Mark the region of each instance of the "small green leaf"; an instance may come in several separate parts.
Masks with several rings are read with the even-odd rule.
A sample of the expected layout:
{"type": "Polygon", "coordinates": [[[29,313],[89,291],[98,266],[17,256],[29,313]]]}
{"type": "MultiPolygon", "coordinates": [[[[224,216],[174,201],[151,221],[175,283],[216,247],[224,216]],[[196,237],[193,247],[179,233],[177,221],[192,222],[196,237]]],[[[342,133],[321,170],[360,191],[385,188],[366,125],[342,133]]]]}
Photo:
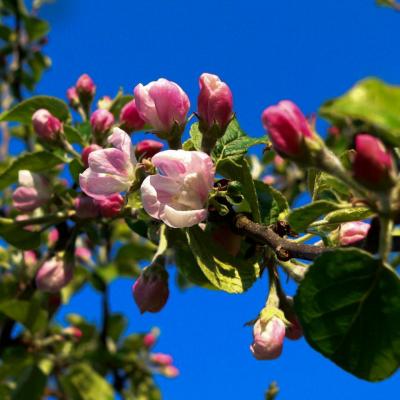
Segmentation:
{"type": "Polygon", "coordinates": [[[280,219],[285,219],[287,214],[289,211],[289,206],[287,201],[283,194],[273,187],[268,185],[261,181],[254,181],[255,187],[260,208],[261,218],[261,222],[266,225],[272,224],[276,222],[280,219]]]}
{"type": "Polygon", "coordinates": [[[8,300],[0,302],[0,311],[9,317],[19,322],[34,333],[46,327],[48,316],[47,311],[41,309],[37,301],[13,300],[8,300]]]}
{"type": "Polygon", "coordinates": [[[108,334],[114,341],[118,341],[118,340],[126,329],[127,328],[128,320],[123,314],[115,313],[109,317],[108,326],[108,334]]]}
{"type": "Polygon", "coordinates": [[[232,256],[225,252],[212,241],[208,235],[197,226],[187,229],[187,236],[190,247],[200,268],[204,274],[215,287],[229,293],[241,293],[249,289],[259,276],[259,268],[258,264],[245,261],[232,256]]]}
{"type": "Polygon", "coordinates": [[[66,138],[69,141],[67,142],[79,144],[84,147],[86,144],[86,140],[82,137],[81,132],[72,126],[68,125],[64,125],[64,131],[66,138]]]}
{"type": "Polygon", "coordinates": [[[360,378],[370,381],[380,381],[390,376],[399,368],[400,362],[400,280],[396,272],[367,253],[357,249],[338,249],[322,254],[309,269],[295,297],[295,307],[308,342],[312,347],[330,359],[342,368],[360,378]]]}
{"type": "Polygon", "coordinates": [[[48,96],[35,96],[19,103],[11,109],[0,114],[0,121],[8,121],[19,122],[25,124],[30,124],[33,113],[39,109],[43,108],[48,110],[52,114],[61,120],[64,121],[71,119],[68,107],[65,102],[57,98],[48,96]]]}
{"type": "Polygon", "coordinates": [[[376,78],[368,78],[359,82],[348,92],[342,96],[329,101],[322,105],[319,111],[321,115],[329,120],[336,125],[346,125],[349,121],[366,124],[365,130],[370,128],[375,131],[386,141],[395,146],[400,146],[400,114],[398,111],[398,105],[400,102],[400,87],[388,84],[376,78]]]}
{"type": "Polygon", "coordinates": [[[357,221],[369,218],[375,214],[371,210],[365,207],[356,207],[352,208],[341,209],[331,212],[325,216],[324,220],[331,223],[342,223],[346,222],[357,221]]]}
{"type": "Polygon", "coordinates": [[[84,363],[73,365],[65,375],[61,376],[60,383],[67,398],[75,400],[110,400],[114,399],[114,394],[111,385],[88,364],[84,363]]]}
{"type": "Polygon", "coordinates": [[[341,181],[331,175],[324,172],[316,172],[313,190],[313,199],[324,199],[327,197],[331,200],[344,200],[349,198],[349,190],[347,186],[341,181]]]}
{"type": "Polygon", "coordinates": [[[288,217],[288,221],[292,229],[298,232],[304,231],[311,223],[315,221],[323,215],[324,215],[339,208],[339,205],[334,203],[323,200],[319,200],[304,206],[296,209],[291,212],[288,217]]]}
{"type": "Polygon", "coordinates": [[[23,17],[25,25],[26,30],[28,34],[29,39],[32,41],[38,40],[44,36],[48,33],[50,29],[50,25],[44,20],[38,18],[34,16],[28,15],[24,15],[23,17]]]}
{"type": "Polygon", "coordinates": [[[28,170],[32,172],[36,172],[47,171],[57,165],[64,163],[64,160],[55,154],[45,151],[40,151],[35,153],[27,153],[20,156],[11,163],[5,170],[1,172],[0,177],[0,190],[5,188],[18,180],[18,172],[21,170],[28,170]]]}

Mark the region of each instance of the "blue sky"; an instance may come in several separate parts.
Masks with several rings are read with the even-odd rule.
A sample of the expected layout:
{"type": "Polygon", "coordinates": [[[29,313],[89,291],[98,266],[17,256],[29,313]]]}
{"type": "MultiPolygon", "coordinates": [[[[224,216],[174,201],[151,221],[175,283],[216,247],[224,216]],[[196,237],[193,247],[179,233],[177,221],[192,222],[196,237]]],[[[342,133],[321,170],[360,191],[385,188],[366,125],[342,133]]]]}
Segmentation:
{"type": "MultiPolygon", "coordinates": [[[[50,20],[52,28],[47,52],[53,60],[53,67],[44,78],[37,92],[63,97],[67,87],[72,85],[81,73],[87,72],[95,79],[99,95],[114,95],[120,85],[129,93],[138,82],[146,83],[162,76],[178,82],[191,98],[194,111],[198,89],[198,77],[203,72],[216,73],[229,83],[234,94],[235,110],[243,128],[251,135],[257,136],[262,133],[260,114],[265,107],[284,98],[293,99],[307,113],[315,112],[324,100],[342,93],[356,81],[368,75],[374,75],[392,83],[400,83],[398,38],[400,33],[400,15],[390,10],[377,8],[372,0],[285,0],[255,0],[251,1],[223,0],[186,1],[180,0],[114,1],[104,0],[59,0],[56,4],[44,7],[42,16],[50,20]]],[[[156,350],[172,353],[182,375],[175,380],[158,379],[165,400],[236,399],[262,399],[264,391],[272,380],[276,380],[281,388],[280,399],[364,399],[391,398],[400,391],[399,374],[380,384],[365,383],[347,374],[308,347],[304,340],[285,343],[283,355],[276,361],[260,362],[253,359],[248,348],[251,341],[251,329],[242,327],[244,323],[255,316],[264,304],[267,280],[262,278],[247,294],[236,296],[194,288],[182,294],[172,285],[170,301],[160,314],[141,316],[132,300],[129,280],[118,280],[111,287],[112,308],[126,313],[130,319],[129,332],[148,330],[157,324],[163,332],[156,350]]],[[[91,321],[100,321],[98,296],[85,289],[69,306],[68,312],[80,311],[91,321]]]]}

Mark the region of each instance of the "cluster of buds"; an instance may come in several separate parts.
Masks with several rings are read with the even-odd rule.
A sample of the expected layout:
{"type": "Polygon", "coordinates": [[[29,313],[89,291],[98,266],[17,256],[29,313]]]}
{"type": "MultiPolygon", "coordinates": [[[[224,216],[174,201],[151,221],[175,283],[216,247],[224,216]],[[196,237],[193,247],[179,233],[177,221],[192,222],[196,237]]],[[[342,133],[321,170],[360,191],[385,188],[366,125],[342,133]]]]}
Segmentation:
{"type": "Polygon", "coordinates": [[[119,194],[118,193],[107,196],[100,197],[95,199],[88,196],[82,195],[78,197],[74,200],[74,205],[76,213],[77,218],[82,219],[91,219],[96,218],[100,216],[107,218],[112,218],[119,215],[124,205],[124,198],[119,194]]]}
{"type": "Polygon", "coordinates": [[[173,359],[171,355],[162,353],[151,353],[150,356],[150,361],[152,368],[156,368],[156,371],[167,377],[172,378],[176,378],[179,374],[179,370],[173,364],[173,359]]]}
{"type": "Polygon", "coordinates": [[[157,264],[154,264],[144,269],[133,285],[132,290],[133,297],[141,313],[148,312],[157,313],[166,305],[169,295],[168,274],[164,267],[157,264]]]}
{"type": "Polygon", "coordinates": [[[39,109],[33,113],[32,118],[32,124],[35,132],[39,138],[46,142],[55,142],[59,141],[61,135],[63,130],[63,125],[59,119],[53,115],[46,109],[39,109]]]}

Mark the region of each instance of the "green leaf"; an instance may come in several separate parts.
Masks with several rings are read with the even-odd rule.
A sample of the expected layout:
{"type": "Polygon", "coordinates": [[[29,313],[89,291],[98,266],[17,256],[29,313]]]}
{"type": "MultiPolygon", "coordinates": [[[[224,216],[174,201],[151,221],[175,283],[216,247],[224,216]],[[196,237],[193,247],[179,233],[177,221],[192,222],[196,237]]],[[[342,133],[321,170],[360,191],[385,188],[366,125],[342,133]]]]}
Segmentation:
{"type": "Polygon", "coordinates": [[[84,363],[73,365],[67,373],[67,374],[60,378],[60,384],[68,399],[75,400],[110,400],[114,399],[114,394],[111,385],[88,364],[84,363]]]}
{"type": "Polygon", "coordinates": [[[365,207],[355,207],[353,208],[349,208],[337,210],[330,213],[325,216],[324,220],[331,223],[340,223],[363,220],[370,217],[375,214],[369,209],[365,207]]]}
{"type": "Polygon", "coordinates": [[[400,280],[396,272],[389,267],[381,265],[381,261],[358,249],[339,249],[322,254],[309,269],[295,297],[295,307],[308,342],[312,347],[330,359],[342,368],[360,378],[370,381],[380,381],[390,376],[399,368],[400,362],[400,280]]]}
{"type": "Polygon", "coordinates": [[[69,170],[71,175],[73,179],[76,183],[79,183],[79,176],[85,169],[82,165],[77,159],[73,159],[69,164],[69,170]]]}
{"type": "Polygon", "coordinates": [[[110,108],[110,111],[114,116],[117,120],[119,117],[119,115],[123,107],[134,98],[132,95],[128,95],[118,94],[116,98],[114,100],[110,108]]]}
{"type": "Polygon", "coordinates": [[[341,181],[331,175],[324,172],[319,172],[319,170],[316,174],[315,179],[313,190],[313,199],[324,199],[327,197],[332,200],[344,200],[349,198],[349,188],[341,181]]]}
{"type": "Polygon", "coordinates": [[[68,107],[65,102],[57,98],[48,96],[35,96],[19,103],[11,109],[0,114],[0,121],[8,121],[19,122],[25,124],[30,124],[33,113],[39,109],[44,108],[48,110],[52,114],[61,120],[64,121],[71,119],[68,107]]]}
{"type": "Polygon", "coordinates": [[[50,26],[46,21],[30,15],[24,15],[23,18],[25,23],[25,27],[29,37],[30,41],[34,41],[39,39],[46,35],[49,31],[50,30],[50,26]]]}
{"type": "Polygon", "coordinates": [[[244,198],[247,202],[255,222],[261,222],[261,218],[257,195],[253,180],[251,174],[249,164],[245,158],[240,158],[236,160],[232,158],[225,158],[219,162],[219,164],[217,167],[217,172],[223,175],[223,176],[232,180],[237,180],[240,182],[242,189],[242,194],[244,198]]]}
{"type": "Polygon", "coordinates": [[[118,341],[118,340],[126,329],[127,328],[128,320],[123,314],[115,313],[109,317],[108,326],[108,334],[114,341],[118,341]]]}
{"type": "Polygon", "coordinates": [[[11,400],[42,400],[47,381],[47,375],[38,367],[33,365],[26,368],[18,379],[16,389],[12,393],[11,400]]]}
{"type": "Polygon", "coordinates": [[[198,264],[203,273],[216,288],[231,293],[241,293],[249,289],[259,276],[259,267],[257,263],[248,262],[232,256],[225,252],[211,240],[208,234],[204,232],[197,226],[187,229],[187,236],[189,245],[198,264]]]}
{"type": "Polygon", "coordinates": [[[319,200],[305,206],[297,208],[290,213],[288,217],[288,221],[292,229],[298,232],[302,232],[313,222],[325,214],[338,209],[339,208],[338,204],[337,204],[323,200],[319,200]]]}
{"type": "Polygon", "coordinates": [[[29,231],[13,223],[11,224],[4,224],[0,219],[0,236],[6,241],[13,246],[22,250],[27,250],[34,249],[39,247],[41,243],[41,236],[40,232],[34,231],[29,231]]]}
{"type": "Polygon", "coordinates": [[[1,39],[5,41],[11,41],[13,33],[13,30],[7,26],[5,25],[0,25],[0,39],[1,39]]]}
{"type": "Polygon", "coordinates": [[[50,152],[44,151],[38,151],[40,152],[30,153],[24,154],[20,156],[9,165],[0,175],[0,191],[18,180],[18,174],[19,170],[28,170],[32,172],[36,172],[47,171],[57,165],[61,164],[65,161],[55,154],[50,152]]]}
{"type": "Polygon", "coordinates": [[[71,143],[76,143],[82,145],[80,146],[84,146],[87,144],[86,141],[79,130],[69,125],[64,125],[64,132],[67,140],[71,143]]]}
{"type": "Polygon", "coordinates": [[[45,328],[47,323],[48,315],[47,311],[41,309],[37,301],[15,300],[8,300],[0,302],[0,311],[9,317],[21,323],[28,329],[34,333],[45,328]]]}
{"type": "Polygon", "coordinates": [[[153,255],[157,248],[148,242],[144,243],[132,242],[131,243],[124,245],[119,249],[115,258],[115,262],[118,268],[119,274],[131,277],[136,277],[140,272],[137,263],[143,260],[151,260],[153,255]]]}
{"type": "Polygon", "coordinates": [[[283,194],[271,186],[268,185],[261,181],[254,181],[256,191],[259,205],[260,209],[261,218],[261,222],[266,225],[269,225],[274,223],[281,219],[285,219],[287,214],[289,210],[289,206],[287,201],[283,194]]]}
{"type": "Polygon", "coordinates": [[[368,78],[359,82],[348,92],[342,96],[324,103],[319,111],[321,115],[329,120],[336,125],[346,125],[348,121],[357,122],[361,122],[367,125],[364,129],[370,129],[374,130],[386,141],[395,146],[400,146],[400,114],[398,111],[398,105],[400,102],[400,87],[388,84],[376,78],[368,78]]]}

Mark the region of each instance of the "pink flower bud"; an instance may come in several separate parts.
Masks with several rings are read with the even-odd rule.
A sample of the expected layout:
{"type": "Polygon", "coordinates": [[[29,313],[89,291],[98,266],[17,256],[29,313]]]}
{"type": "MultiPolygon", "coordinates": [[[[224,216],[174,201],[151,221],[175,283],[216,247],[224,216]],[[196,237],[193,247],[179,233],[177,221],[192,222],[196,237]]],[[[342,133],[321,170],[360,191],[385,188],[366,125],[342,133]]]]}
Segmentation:
{"type": "Polygon", "coordinates": [[[107,110],[103,109],[98,109],[91,115],[90,120],[91,125],[94,132],[99,134],[103,134],[109,131],[111,128],[114,122],[114,115],[107,110]]]}
{"type": "Polygon", "coordinates": [[[120,113],[119,120],[120,120],[121,128],[129,132],[141,130],[145,126],[145,122],[140,116],[136,104],[135,100],[132,100],[126,104],[122,109],[120,113]]]}
{"type": "Polygon", "coordinates": [[[77,339],[80,339],[83,335],[82,330],[74,326],[70,326],[65,328],[64,328],[62,332],[64,335],[71,336],[77,339]]]}
{"type": "Polygon", "coordinates": [[[346,246],[355,243],[364,239],[367,235],[370,228],[370,224],[360,221],[354,222],[349,222],[341,224],[340,229],[340,234],[339,241],[342,246],[346,246]]]}
{"type": "Polygon", "coordinates": [[[142,313],[146,312],[159,312],[165,305],[169,296],[168,275],[165,271],[159,272],[144,271],[137,279],[132,287],[133,296],[136,303],[142,313]]]}
{"type": "Polygon", "coordinates": [[[173,378],[177,377],[180,373],[179,369],[172,365],[167,365],[169,366],[164,367],[161,371],[164,375],[165,376],[169,378],[173,378]]]}
{"type": "Polygon", "coordinates": [[[75,254],[76,258],[82,261],[87,263],[88,262],[91,260],[92,253],[91,252],[88,248],[84,247],[77,247],[75,250],[75,254]]]}
{"type": "Polygon", "coordinates": [[[96,90],[96,87],[92,79],[89,75],[85,74],[82,74],[78,79],[76,83],[76,89],[78,94],[88,98],[93,98],[95,94],[96,90]]]}
{"type": "Polygon", "coordinates": [[[223,134],[227,126],[233,117],[233,97],[230,89],[228,85],[220,80],[218,76],[213,74],[203,73],[200,77],[199,81],[200,87],[200,92],[198,98],[198,114],[200,121],[206,131],[213,127],[216,124],[223,134]]]}
{"type": "Polygon", "coordinates": [[[356,136],[355,143],[355,148],[356,152],[353,163],[353,174],[354,178],[367,187],[378,190],[382,189],[386,189],[390,187],[394,184],[393,175],[393,161],[392,156],[389,150],[387,150],[381,140],[369,134],[364,133],[356,136]]]}
{"type": "Polygon", "coordinates": [[[135,148],[135,154],[138,160],[145,158],[151,158],[156,154],[162,150],[163,146],[163,144],[159,142],[154,140],[149,139],[147,140],[143,140],[138,143],[135,148]]]}
{"type": "Polygon", "coordinates": [[[35,252],[31,250],[29,250],[23,252],[23,257],[25,265],[29,268],[29,267],[33,267],[37,262],[38,261],[37,256],[35,252]]]}
{"type": "Polygon", "coordinates": [[[208,197],[208,193],[213,188],[215,168],[211,159],[207,154],[197,151],[167,150],[153,156],[152,162],[160,174],[149,176],[143,181],[141,188],[142,201],[145,211],[154,218],[161,220],[170,227],[177,228],[189,227],[198,224],[207,217],[207,211],[205,207],[208,197]]]}
{"type": "Polygon", "coordinates": [[[12,196],[13,206],[20,211],[29,212],[48,203],[51,196],[49,184],[47,180],[42,176],[31,172],[27,170],[20,170],[19,173],[18,178],[20,186],[15,190],[12,196]]]}
{"type": "Polygon", "coordinates": [[[62,129],[62,123],[47,110],[45,109],[38,109],[32,116],[32,121],[33,127],[37,135],[44,140],[51,141],[57,140],[62,129]]]}
{"type": "Polygon", "coordinates": [[[83,149],[82,154],[82,161],[85,167],[88,168],[88,162],[89,154],[93,152],[94,151],[103,149],[102,148],[102,147],[96,144],[91,144],[83,149]]]}
{"type": "Polygon", "coordinates": [[[143,343],[145,347],[149,348],[153,347],[153,346],[156,342],[156,337],[153,333],[149,333],[145,335],[143,339],[143,343]]]}
{"type": "Polygon", "coordinates": [[[93,198],[86,196],[83,195],[78,197],[74,200],[74,205],[76,212],[76,216],[81,219],[86,219],[95,218],[99,215],[99,210],[98,206],[93,198]]]}
{"type": "Polygon", "coordinates": [[[151,82],[144,87],[141,83],[134,88],[135,102],[140,116],[146,123],[150,125],[155,132],[161,134],[166,137],[172,133],[177,128],[182,131],[186,123],[187,113],[190,107],[190,102],[188,97],[181,87],[175,83],[162,78],[157,81],[151,82]]]}
{"type": "Polygon", "coordinates": [[[262,117],[262,121],[265,129],[267,129],[271,140],[275,149],[280,155],[292,157],[300,156],[304,151],[304,137],[312,138],[313,134],[309,125],[305,117],[297,106],[291,101],[286,100],[281,102],[277,105],[271,106],[264,110],[262,117]]]}
{"type": "Polygon", "coordinates": [[[276,317],[273,317],[264,324],[259,318],[255,324],[253,330],[253,335],[254,339],[253,344],[249,347],[254,357],[259,360],[271,360],[279,357],[282,351],[284,337],[285,337],[286,328],[284,322],[280,319],[276,317]]]}
{"type": "Polygon", "coordinates": [[[150,358],[153,363],[163,366],[171,365],[173,363],[173,359],[171,355],[166,354],[162,353],[154,353],[150,355],[150,358]]]}
{"type": "Polygon", "coordinates": [[[70,87],[67,91],[66,95],[69,103],[72,108],[76,108],[79,106],[80,100],[79,102],[79,97],[77,91],[75,87],[70,87]]]}
{"type": "Polygon", "coordinates": [[[276,178],[272,175],[268,175],[264,176],[262,180],[265,184],[270,185],[274,185],[272,184],[276,183],[276,178]]]}
{"type": "Polygon", "coordinates": [[[73,276],[73,265],[64,262],[64,260],[53,257],[42,265],[38,271],[36,275],[36,285],[39,290],[47,292],[56,292],[60,290],[70,282],[73,276]]]}
{"type": "Polygon", "coordinates": [[[291,340],[296,340],[300,339],[303,335],[303,330],[301,326],[298,318],[294,310],[294,305],[293,298],[289,296],[286,296],[284,303],[281,299],[281,307],[284,312],[285,317],[290,324],[290,325],[286,327],[286,337],[291,340]]]}
{"type": "Polygon", "coordinates": [[[95,201],[99,209],[101,216],[108,218],[112,218],[118,215],[121,211],[123,207],[125,202],[123,197],[119,194],[113,194],[113,195],[102,197],[104,198],[96,199],[95,201]]]}
{"type": "Polygon", "coordinates": [[[59,238],[59,233],[57,229],[55,228],[54,228],[49,232],[48,239],[48,246],[51,247],[55,245],[59,238]]]}
{"type": "Polygon", "coordinates": [[[103,96],[97,103],[98,108],[101,109],[110,110],[111,104],[112,106],[113,100],[108,96],[103,96]]]}

